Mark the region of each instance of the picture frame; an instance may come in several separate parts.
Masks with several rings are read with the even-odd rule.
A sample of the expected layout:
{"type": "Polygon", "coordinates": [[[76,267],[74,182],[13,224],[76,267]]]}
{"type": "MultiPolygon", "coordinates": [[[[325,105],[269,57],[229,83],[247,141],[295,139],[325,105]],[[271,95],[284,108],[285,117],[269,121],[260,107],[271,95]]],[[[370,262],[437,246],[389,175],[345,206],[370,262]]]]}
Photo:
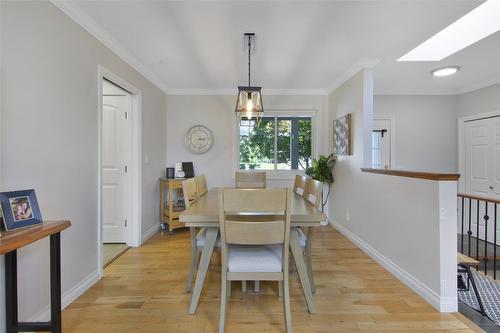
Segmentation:
{"type": "Polygon", "coordinates": [[[334,133],[333,137],[334,151],[334,155],[347,156],[352,155],[351,124],[351,113],[334,120],[334,133]]]}
{"type": "Polygon", "coordinates": [[[7,231],[23,228],[35,225],[42,224],[43,220],[41,214],[34,189],[27,189],[29,190],[24,190],[5,192],[0,192],[0,205],[2,212],[4,226],[7,231]]]}

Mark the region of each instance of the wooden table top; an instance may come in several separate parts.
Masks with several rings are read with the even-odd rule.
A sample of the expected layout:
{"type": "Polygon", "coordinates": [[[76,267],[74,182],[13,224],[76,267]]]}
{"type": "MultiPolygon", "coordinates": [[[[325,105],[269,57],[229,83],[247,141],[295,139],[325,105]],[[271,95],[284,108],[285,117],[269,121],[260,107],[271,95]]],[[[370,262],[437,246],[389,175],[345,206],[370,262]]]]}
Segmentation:
{"type": "MultiPolygon", "coordinates": [[[[180,222],[184,222],[188,226],[200,226],[219,225],[218,196],[218,192],[216,187],[207,192],[207,194],[203,196],[194,203],[188,209],[181,213],[179,218],[180,222]]],[[[316,208],[315,206],[304,199],[299,195],[294,193],[291,202],[291,221],[293,226],[310,226],[319,225],[322,221],[326,220],[326,215],[316,208]]]]}
{"type": "Polygon", "coordinates": [[[0,255],[7,253],[32,243],[43,238],[59,232],[67,228],[71,225],[70,221],[65,220],[63,221],[47,221],[42,224],[21,229],[4,232],[2,232],[0,239],[0,255]]]}

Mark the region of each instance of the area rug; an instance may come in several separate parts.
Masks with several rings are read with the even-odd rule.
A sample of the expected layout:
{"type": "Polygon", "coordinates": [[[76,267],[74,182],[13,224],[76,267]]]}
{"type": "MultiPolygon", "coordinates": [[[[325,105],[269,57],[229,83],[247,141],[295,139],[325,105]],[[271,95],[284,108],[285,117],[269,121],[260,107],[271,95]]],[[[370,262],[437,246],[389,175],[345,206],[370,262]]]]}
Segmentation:
{"type": "MultiPolygon", "coordinates": [[[[497,283],[472,269],[471,271],[474,276],[478,289],[481,298],[485,309],[486,315],[500,327],[500,285],[497,281],[497,283]]],[[[469,283],[470,286],[469,291],[458,291],[458,299],[470,307],[480,312],[479,304],[473,291],[472,284],[469,283]]],[[[461,274],[464,282],[467,282],[465,273],[461,274]]]]}

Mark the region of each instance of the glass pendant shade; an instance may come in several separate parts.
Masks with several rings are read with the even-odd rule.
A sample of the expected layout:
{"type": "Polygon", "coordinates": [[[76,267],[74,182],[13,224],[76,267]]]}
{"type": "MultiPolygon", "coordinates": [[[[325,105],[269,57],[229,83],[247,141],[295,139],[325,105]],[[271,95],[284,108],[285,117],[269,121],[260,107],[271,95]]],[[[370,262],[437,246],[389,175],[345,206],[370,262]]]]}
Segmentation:
{"type": "Polygon", "coordinates": [[[238,89],[238,95],[236,107],[235,111],[243,117],[251,118],[254,117],[260,117],[264,110],[263,109],[262,99],[261,92],[261,87],[239,86],[238,89]]]}

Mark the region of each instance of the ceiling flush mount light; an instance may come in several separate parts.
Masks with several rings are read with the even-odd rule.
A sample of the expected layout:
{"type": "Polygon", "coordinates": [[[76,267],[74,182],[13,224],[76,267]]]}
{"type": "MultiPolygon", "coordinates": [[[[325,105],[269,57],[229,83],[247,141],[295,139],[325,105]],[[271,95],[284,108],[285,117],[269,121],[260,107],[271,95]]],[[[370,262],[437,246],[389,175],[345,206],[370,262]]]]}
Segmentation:
{"type": "Polygon", "coordinates": [[[500,9],[500,1],[496,0],[488,0],[438,33],[421,44],[397,60],[400,61],[439,61],[459,51],[500,30],[500,21],[499,17],[500,9]]]}
{"type": "Polygon", "coordinates": [[[247,46],[248,48],[248,86],[238,86],[238,95],[236,107],[235,112],[241,116],[246,116],[248,120],[253,117],[258,117],[264,112],[263,108],[261,92],[261,87],[251,86],[251,53],[252,41],[255,41],[255,33],[245,33],[244,37],[248,42],[247,46]]]}
{"type": "Polygon", "coordinates": [[[436,77],[442,77],[452,75],[458,72],[460,68],[459,66],[448,66],[436,69],[435,69],[431,71],[431,74],[436,77]]]}

